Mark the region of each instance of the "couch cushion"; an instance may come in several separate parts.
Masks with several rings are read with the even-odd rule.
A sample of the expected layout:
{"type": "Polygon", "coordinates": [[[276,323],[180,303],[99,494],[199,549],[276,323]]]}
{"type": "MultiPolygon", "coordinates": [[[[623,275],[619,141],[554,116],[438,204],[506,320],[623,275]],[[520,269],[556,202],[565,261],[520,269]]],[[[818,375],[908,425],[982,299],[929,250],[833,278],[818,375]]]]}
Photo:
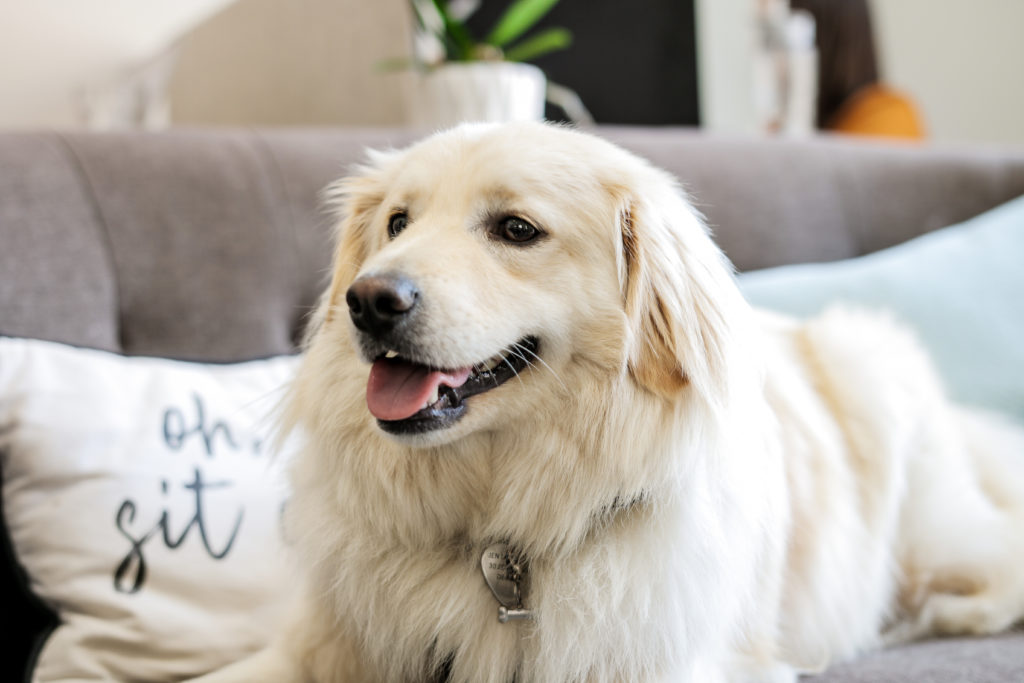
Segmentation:
{"type": "Polygon", "coordinates": [[[932,640],[876,652],[851,661],[835,665],[823,674],[803,679],[807,683],[1018,683],[1024,680],[1024,633],[1017,632],[979,638],[953,638],[932,640]]]}
{"type": "Polygon", "coordinates": [[[67,141],[82,168],[107,235],[118,286],[119,334],[123,352],[220,361],[287,352],[294,344],[293,331],[307,310],[299,303],[303,280],[309,277],[310,264],[299,261],[296,234],[307,226],[295,226],[283,196],[282,184],[252,135],[172,133],[153,137],[72,135],[67,141]]]}
{"type": "Polygon", "coordinates": [[[119,347],[117,332],[117,282],[106,239],[93,197],[85,184],[81,171],[62,137],[37,134],[0,134],[0,251],[0,333],[35,336],[111,350],[119,347]]]}

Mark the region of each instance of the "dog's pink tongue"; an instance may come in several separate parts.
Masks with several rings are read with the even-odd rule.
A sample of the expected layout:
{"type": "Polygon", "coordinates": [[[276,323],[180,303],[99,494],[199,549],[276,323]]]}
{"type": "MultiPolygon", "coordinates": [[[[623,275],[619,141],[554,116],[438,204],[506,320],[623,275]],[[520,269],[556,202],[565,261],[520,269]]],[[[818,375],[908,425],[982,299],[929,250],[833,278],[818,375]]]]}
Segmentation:
{"type": "Polygon", "coordinates": [[[367,386],[367,405],[372,415],[378,419],[390,421],[405,419],[415,414],[442,384],[455,388],[465,383],[471,373],[471,368],[463,368],[448,372],[431,369],[425,366],[398,359],[378,359],[372,365],[367,386]]]}

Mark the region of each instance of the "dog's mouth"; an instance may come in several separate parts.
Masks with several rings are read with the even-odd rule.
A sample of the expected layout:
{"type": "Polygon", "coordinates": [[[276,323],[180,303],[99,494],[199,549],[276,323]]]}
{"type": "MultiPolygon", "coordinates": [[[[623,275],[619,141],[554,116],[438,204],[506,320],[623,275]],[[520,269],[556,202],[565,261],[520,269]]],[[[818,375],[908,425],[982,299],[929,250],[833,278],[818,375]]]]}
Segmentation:
{"type": "Polygon", "coordinates": [[[472,366],[452,369],[439,369],[407,359],[392,351],[383,354],[374,360],[367,385],[367,406],[383,431],[395,434],[415,434],[448,427],[460,419],[466,413],[466,399],[494,389],[516,376],[530,365],[531,359],[537,357],[539,343],[536,337],[526,337],[510,347],[510,351],[496,355],[472,366]]]}

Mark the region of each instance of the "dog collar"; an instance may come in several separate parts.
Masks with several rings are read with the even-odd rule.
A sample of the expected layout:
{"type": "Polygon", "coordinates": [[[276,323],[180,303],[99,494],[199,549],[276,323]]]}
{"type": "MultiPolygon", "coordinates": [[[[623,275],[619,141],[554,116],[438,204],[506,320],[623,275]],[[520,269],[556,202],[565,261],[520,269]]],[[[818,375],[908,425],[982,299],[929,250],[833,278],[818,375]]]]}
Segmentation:
{"type": "Polygon", "coordinates": [[[481,567],[485,581],[499,604],[497,612],[498,621],[503,624],[512,621],[533,619],[533,612],[522,605],[528,582],[528,569],[526,563],[519,553],[514,551],[508,542],[496,542],[486,547],[481,556],[481,567]]]}

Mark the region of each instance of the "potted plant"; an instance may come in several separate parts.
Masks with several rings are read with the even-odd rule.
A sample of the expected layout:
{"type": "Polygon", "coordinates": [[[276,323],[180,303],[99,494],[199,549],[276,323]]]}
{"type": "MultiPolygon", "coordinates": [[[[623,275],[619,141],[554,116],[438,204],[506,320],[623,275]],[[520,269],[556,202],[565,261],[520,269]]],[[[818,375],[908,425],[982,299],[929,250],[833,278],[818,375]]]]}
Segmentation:
{"type": "Polygon", "coordinates": [[[545,75],[539,68],[527,62],[544,54],[569,47],[573,38],[566,28],[552,27],[526,35],[559,0],[513,0],[484,38],[477,39],[465,22],[480,3],[469,0],[410,0],[417,24],[414,41],[414,60],[418,73],[410,118],[418,125],[438,127],[449,126],[464,121],[538,120],[543,118],[548,85],[545,75]]]}

